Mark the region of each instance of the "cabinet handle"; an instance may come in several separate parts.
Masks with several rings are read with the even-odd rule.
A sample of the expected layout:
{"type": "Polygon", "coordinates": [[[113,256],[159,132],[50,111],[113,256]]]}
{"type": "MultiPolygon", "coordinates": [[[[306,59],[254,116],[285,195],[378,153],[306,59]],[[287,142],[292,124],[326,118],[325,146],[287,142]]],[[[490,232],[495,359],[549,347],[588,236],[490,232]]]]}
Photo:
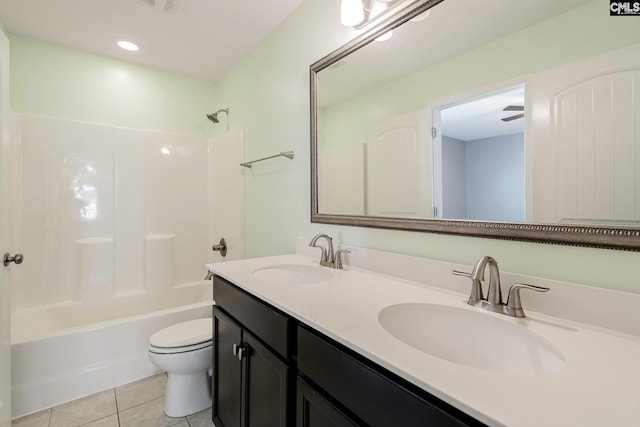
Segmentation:
{"type": "Polygon", "coordinates": [[[244,347],[241,345],[243,344],[233,344],[233,355],[236,356],[237,356],[238,360],[242,360],[242,359],[244,356],[244,347]]]}

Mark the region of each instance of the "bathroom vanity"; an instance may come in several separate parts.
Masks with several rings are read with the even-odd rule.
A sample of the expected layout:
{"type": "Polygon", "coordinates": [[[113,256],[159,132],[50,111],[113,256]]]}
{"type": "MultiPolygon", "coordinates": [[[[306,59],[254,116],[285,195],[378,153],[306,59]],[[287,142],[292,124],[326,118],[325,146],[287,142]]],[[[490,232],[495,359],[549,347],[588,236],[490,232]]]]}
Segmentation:
{"type": "MultiPolygon", "coordinates": [[[[212,264],[208,266],[214,273],[215,308],[214,313],[215,342],[213,388],[213,420],[217,427],[258,425],[279,426],[425,426],[555,426],[639,425],[640,419],[636,409],[640,403],[640,373],[635,365],[640,358],[640,337],[547,315],[528,310],[527,300],[535,301],[531,293],[522,298],[527,317],[521,320],[479,310],[466,304],[467,296],[457,290],[469,286],[468,279],[451,276],[449,264],[441,263],[420,283],[347,266],[343,271],[322,267],[316,259],[296,254],[212,264]],[[422,334],[434,338],[433,348],[412,341],[427,324],[422,317],[427,312],[427,323],[437,324],[446,340],[438,344],[437,330],[422,334]],[[454,285],[449,289],[429,285],[431,281],[445,278],[454,285]],[[533,350],[522,353],[518,353],[519,340],[533,350]],[[492,333],[505,343],[504,348],[492,341],[492,333]],[[448,353],[437,345],[459,347],[448,353]]],[[[564,298],[559,286],[536,298],[540,301],[564,298]]],[[[623,298],[637,298],[636,294],[622,294],[623,298]]]]}
{"type": "Polygon", "coordinates": [[[215,340],[213,362],[214,371],[213,382],[213,414],[217,426],[232,426],[251,425],[252,420],[259,420],[263,425],[286,426],[289,415],[288,397],[290,390],[291,372],[294,365],[292,348],[294,342],[292,320],[287,316],[248,294],[221,277],[214,276],[214,291],[218,300],[213,316],[215,340]]]}
{"type": "Polygon", "coordinates": [[[268,426],[296,426],[315,427],[369,425],[376,426],[403,425],[471,426],[482,424],[456,409],[340,344],[323,334],[241,289],[220,276],[214,276],[214,291],[216,295],[216,306],[214,310],[214,326],[215,344],[213,388],[214,392],[213,417],[217,426],[249,426],[256,422],[268,426]]]}

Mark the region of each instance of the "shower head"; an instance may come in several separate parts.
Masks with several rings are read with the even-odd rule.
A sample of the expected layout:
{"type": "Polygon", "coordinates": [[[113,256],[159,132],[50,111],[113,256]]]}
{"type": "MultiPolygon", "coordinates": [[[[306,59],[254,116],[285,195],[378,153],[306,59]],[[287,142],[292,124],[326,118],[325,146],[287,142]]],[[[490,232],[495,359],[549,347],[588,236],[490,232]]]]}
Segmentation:
{"type": "Polygon", "coordinates": [[[225,109],[221,109],[214,113],[208,114],[206,116],[208,119],[214,123],[219,123],[220,119],[219,121],[218,114],[221,113],[225,112],[228,116],[229,112],[229,108],[223,108],[225,109]]]}

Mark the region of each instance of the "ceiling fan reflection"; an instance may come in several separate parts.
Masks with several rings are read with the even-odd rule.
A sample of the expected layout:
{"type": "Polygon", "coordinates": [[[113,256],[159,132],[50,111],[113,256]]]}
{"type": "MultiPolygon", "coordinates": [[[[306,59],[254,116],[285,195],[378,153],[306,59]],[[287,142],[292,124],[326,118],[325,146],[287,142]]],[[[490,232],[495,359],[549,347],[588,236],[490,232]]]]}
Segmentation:
{"type": "MultiPolygon", "coordinates": [[[[524,117],[524,113],[520,113],[511,116],[505,117],[501,119],[502,121],[507,122],[514,120],[523,118],[524,117]]],[[[503,111],[524,111],[524,106],[510,105],[503,109],[503,111]]]]}

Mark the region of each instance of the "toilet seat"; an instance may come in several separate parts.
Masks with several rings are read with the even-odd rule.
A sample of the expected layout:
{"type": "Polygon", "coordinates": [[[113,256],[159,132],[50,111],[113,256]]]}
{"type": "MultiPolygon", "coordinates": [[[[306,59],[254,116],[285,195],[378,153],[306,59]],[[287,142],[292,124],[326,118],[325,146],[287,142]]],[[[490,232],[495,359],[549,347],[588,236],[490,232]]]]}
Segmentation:
{"type": "Polygon", "coordinates": [[[170,354],[194,351],[211,346],[213,333],[212,328],[212,318],[204,318],[183,322],[166,328],[159,331],[152,335],[149,341],[149,351],[153,353],[164,354],[170,354]]]}
{"type": "Polygon", "coordinates": [[[194,351],[212,346],[211,340],[207,342],[196,345],[171,348],[166,348],[156,347],[149,345],[148,350],[149,352],[159,354],[173,354],[193,352],[194,351]]]}

